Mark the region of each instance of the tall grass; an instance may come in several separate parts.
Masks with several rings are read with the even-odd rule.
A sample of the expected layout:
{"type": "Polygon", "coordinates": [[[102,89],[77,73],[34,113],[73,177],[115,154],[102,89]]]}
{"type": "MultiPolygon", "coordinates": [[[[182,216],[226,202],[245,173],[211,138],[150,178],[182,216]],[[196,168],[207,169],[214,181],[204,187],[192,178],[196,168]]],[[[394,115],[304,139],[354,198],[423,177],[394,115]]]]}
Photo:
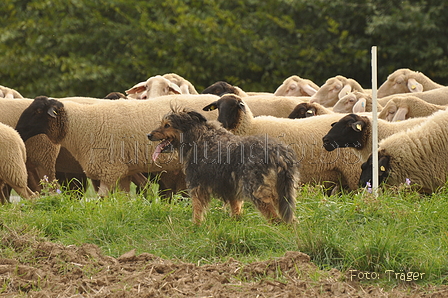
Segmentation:
{"type": "Polygon", "coordinates": [[[12,229],[24,232],[34,230],[50,241],[58,242],[68,245],[73,244],[92,243],[101,247],[106,254],[116,257],[132,249],[136,249],[137,253],[147,252],[165,258],[197,263],[208,263],[227,260],[230,256],[246,263],[281,256],[288,250],[298,250],[310,255],[313,262],[322,268],[337,268],[343,271],[352,270],[379,272],[390,270],[397,272],[425,272],[424,282],[439,284],[448,284],[448,192],[443,190],[431,196],[423,197],[405,188],[386,190],[377,198],[366,192],[354,193],[327,197],[321,188],[306,186],[299,193],[296,213],[299,223],[295,225],[270,225],[249,203],[245,203],[243,216],[239,219],[231,218],[221,202],[214,200],[203,224],[198,227],[191,222],[191,200],[176,196],[172,202],[163,201],[150,190],[148,196],[118,193],[102,199],[84,197],[80,198],[68,192],[46,195],[34,201],[26,201],[0,206],[0,236],[12,229]]]}

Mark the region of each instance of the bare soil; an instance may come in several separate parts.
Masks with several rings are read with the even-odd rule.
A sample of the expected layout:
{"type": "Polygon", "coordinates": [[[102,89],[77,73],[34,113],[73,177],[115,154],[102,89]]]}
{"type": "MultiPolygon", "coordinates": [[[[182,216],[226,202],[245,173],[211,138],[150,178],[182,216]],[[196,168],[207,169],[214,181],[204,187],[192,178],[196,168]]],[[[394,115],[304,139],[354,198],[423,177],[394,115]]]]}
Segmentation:
{"type": "Polygon", "coordinates": [[[0,240],[3,246],[14,250],[24,256],[24,260],[0,258],[0,297],[227,297],[404,297],[448,297],[448,286],[430,287],[422,287],[412,283],[402,283],[387,291],[380,287],[354,281],[335,269],[328,271],[321,271],[311,262],[309,256],[300,252],[286,252],[284,256],[266,261],[247,264],[231,259],[224,263],[200,265],[168,260],[146,253],[136,255],[134,251],[130,251],[117,258],[104,255],[96,245],[86,244],[79,246],[66,246],[12,233],[0,240]]]}

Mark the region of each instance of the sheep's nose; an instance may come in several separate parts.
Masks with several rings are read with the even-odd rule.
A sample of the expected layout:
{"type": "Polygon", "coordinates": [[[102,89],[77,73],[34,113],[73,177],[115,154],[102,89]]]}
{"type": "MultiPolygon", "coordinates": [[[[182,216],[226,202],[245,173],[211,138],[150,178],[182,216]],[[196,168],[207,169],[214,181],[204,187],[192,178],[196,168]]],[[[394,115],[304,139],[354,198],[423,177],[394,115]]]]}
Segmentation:
{"type": "Polygon", "coordinates": [[[327,137],[325,135],[322,139],[322,140],[324,144],[329,143],[329,141],[327,137]]]}
{"type": "Polygon", "coordinates": [[[147,134],[148,139],[151,140],[153,138],[153,134],[152,133],[148,133],[150,134],[147,134]]]}

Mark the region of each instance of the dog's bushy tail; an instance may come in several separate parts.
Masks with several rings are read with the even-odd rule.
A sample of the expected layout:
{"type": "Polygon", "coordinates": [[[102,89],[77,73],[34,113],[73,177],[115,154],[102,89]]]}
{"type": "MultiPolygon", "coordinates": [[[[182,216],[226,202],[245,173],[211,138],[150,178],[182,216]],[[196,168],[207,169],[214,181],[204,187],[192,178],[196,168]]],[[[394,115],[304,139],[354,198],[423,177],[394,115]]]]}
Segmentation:
{"type": "Polygon", "coordinates": [[[293,152],[289,151],[286,155],[282,155],[279,161],[278,168],[277,188],[277,192],[279,196],[279,205],[278,207],[279,215],[283,221],[287,223],[291,223],[294,219],[295,203],[296,194],[296,190],[298,175],[298,163],[293,152]]]}

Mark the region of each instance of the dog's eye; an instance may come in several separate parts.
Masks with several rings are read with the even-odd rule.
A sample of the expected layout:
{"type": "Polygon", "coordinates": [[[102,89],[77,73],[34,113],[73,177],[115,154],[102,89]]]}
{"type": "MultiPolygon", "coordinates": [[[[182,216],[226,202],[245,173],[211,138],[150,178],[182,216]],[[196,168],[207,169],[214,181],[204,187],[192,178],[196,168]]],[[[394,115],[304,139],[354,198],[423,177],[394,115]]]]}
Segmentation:
{"type": "Polygon", "coordinates": [[[170,127],[170,123],[169,125],[168,123],[164,125],[164,128],[169,128],[170,127]]]}

